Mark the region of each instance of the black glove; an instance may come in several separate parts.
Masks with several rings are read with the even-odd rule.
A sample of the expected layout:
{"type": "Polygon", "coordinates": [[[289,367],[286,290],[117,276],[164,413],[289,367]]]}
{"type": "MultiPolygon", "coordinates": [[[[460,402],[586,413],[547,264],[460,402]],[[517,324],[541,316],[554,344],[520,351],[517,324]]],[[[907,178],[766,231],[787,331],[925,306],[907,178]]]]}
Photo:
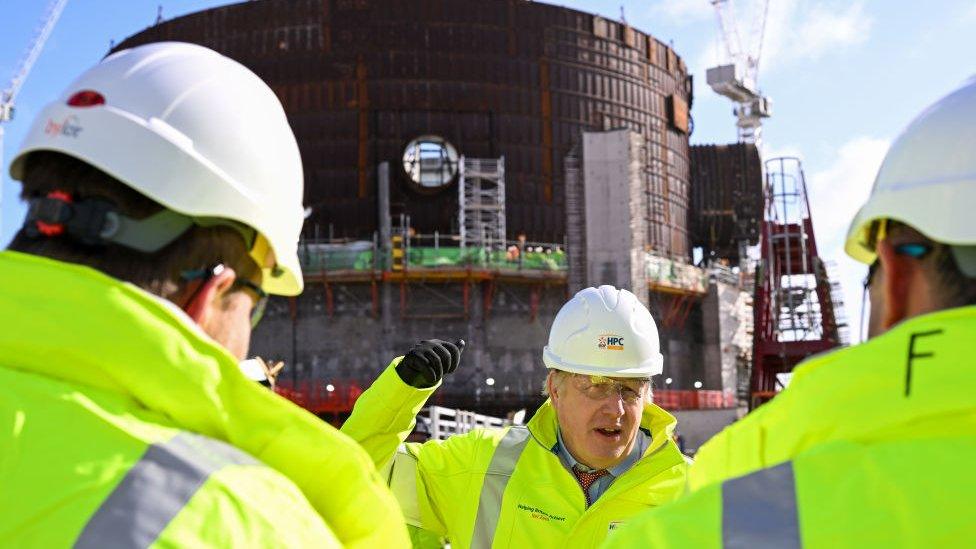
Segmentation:
{"type": "Polygon", "coordinates": [[[423,341],[415,345],[404,357],[396,367],[396,371],[400,378],[407,384],[420,389],[429,388],[437,384],[445,374],[452,373],[457,369],[465,344],[464,340],[459,340],[454,343],[433,339],[423,341]]]}

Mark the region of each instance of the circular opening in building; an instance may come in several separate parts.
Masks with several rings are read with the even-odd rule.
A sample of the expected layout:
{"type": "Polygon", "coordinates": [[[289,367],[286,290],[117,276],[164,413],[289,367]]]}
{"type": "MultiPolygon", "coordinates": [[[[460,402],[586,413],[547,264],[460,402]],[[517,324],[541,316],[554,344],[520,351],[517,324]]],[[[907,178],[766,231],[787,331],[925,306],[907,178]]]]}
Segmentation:
{"type": "Polygon", "coordinates": [[[436,189],[449,184],[458,173],[458,153],[454,146],[441,137],[432,135],[425,135],[412,140],[406,147],[403,154],[403,167],[410,180],[424,189],[436,189]]]}

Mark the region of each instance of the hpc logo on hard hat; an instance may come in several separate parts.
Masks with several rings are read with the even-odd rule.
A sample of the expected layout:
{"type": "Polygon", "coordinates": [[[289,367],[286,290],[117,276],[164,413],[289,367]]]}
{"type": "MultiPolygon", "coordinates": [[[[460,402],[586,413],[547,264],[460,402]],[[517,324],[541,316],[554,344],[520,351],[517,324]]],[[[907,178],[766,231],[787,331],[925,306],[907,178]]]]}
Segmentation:
{"type": "Polygon", "coordinates": [[[598,348],[605,350],[621,351],[624,350],[624,338],[615,334],[604,334],[599,336],[598,341],[598,348]]]}

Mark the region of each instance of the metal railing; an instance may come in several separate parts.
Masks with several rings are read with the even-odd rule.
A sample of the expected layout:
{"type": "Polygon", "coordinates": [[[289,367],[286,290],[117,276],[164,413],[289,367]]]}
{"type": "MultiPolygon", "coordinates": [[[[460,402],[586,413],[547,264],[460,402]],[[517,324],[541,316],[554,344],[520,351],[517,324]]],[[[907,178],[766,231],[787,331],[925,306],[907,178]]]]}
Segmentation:
{"type": "Polygon", "coordinates": [[[706,270],[694,266],[650,253],[645,253],[645,273],[649,282],[658,287],[704,294],[708,289],[709,279],[706,270]]]}
{"type": "MultiPolygon", "coordinates": [[[[316,414],[342,414],[351,412],[355,403],[364,391],[363,380],[345,378],[329,380],[311,379],[293,380],[283,379],[278,382],[275,392],[316,414]]],[[[460,434],[481,427],[501,427],[512,424],[514,420],[494,417],[458,409],[432,405],[424,408],[418,418],[433,438],[442,439],[453,434],[460,434]]],[[[668,410],[726,409],[738,406],[734,391],[705,390],[681,390],[655,389],[652,394],[653,402],[668,410]]],[[[516,413],[514,424],[522,424],[522,418],[516,413]]]]}
{"type": "Polygon", "coordinates": [[[302,379],[298,380],[280,379],[275,388],[275,392],[304,408],[316,414],[323,414],[330,413],[335,414],[351,412],[355,402],[364,391],[358,379],[337,379],[328,382],[314,379],[302,379]]]}
{"type": "Polygon", "coordinates": [[[418,421],[426,427],[432,439],[443,440],[452,435],[465,433],[477,428],[499,428],[511,424],[510,420],[479,414],[474,412],[438,406],[429,406],[421,411],[418,421]]]}
{"type": "Polygon", "coordinates": [[[663,408],[670,410],[717,409],[735,408],[737,404],[737,399],[734,391],[704,390],[667,390],[655,389],[652,394],[654,403],[663,408]]]}
{"type": "MultiPolygon", "coordinates": [[[[508,241],[496,248],[460,247],[459,235],[443,235],[437,233],[428,235],[414,235],[404,239],[405,261],[404,268],[434,269],[471,268],[498,270],[566,271],[568,267],[566,251],[562,245],[551,243],[508,241]]],[[[299,255],[304,273],[310,274],[341,270],[365,271],[374,270],[386,270],[390,264],[385,252],[375,237],[373,241],[350,241],[304,240],[299,243],[299,255]]]]}

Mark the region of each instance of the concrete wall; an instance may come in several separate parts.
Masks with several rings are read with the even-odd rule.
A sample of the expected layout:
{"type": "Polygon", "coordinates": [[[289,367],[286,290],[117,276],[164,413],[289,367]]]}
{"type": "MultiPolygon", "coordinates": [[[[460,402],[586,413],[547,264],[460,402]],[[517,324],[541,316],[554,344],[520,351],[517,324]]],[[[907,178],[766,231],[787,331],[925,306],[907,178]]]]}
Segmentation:
{"type": "Polygon", "coordinates": [[[647,305],[647,284],[642,255],[647,241],[646,213],[646,193],[643,185],[641,148],[643,142],[641,136],[629,130],[624,129],[605,132],[584,132],[582,143],[582,190],[586,225],[585,230],[586,286],[608,284],[631,290],[647,305]]]}
{"type": "MultiPolygon", "coordinates": [[[[650,190],[643,139],[640,135],[625,129],[599,132],[583,132],[580,145],[566,157],[567,207],[570,264],[579,269],[585,269],[584,273],[570,273],[570,285],[575,290],[581,287],[608,284],[631,290],[648,306],[658,325],[665,367],[656,386],[673,389],[692,389],[695,381],[704,381],[706,376],[705,344],[702,332],[704,318],[702,305],[697,302],[689,307],[690,311],[684,321],[671,326],[663,326],[663,321],[673,303],[673,295],[649,291],[646,258],[650,237],[648,197],[650,190]],[[573,230],[576,224],[585,224],[580,231],[573,230]],[[671,384],[664,383],[667,378],[673,379],[671,384]]],[[[717,354],[719,345],[709,343],[713,348],[706,350],[717,354]]]]}
{"type": "Polygon", "coordinates": [[[737,409],[710,409],[708,410],[686,410],[672,412],[678,422],[678,430],[684,440],[685,453],[693,454],[702,444],[727,426],[735,422],[744,412],[737,409]]]}
{"type": "Polygon", "coordinates": [[[651,313],[657,319],[661,344],[661,351],[664,356],[664,366],[662,374],[654,383],[660,388],[682,390],[694,390],[694,382],[704,380],[705,362],[704,358],[705,348],[702,335],[702,311],[699,304],[692,305],[689,315],[682,324],[671,326],[665,326],[662,321],[662,316],[667,312],[662,308],[653,305],[668,301],[666,296],[651,294],[652,305],[651,313]],[[671,384],[665,384],[668,377],[672,380],[671,384]]]}
{"type": "Polygon", "coordinates": [[[704,389],[737,392],[738,376],[738,357],[741,353],[741,343],[737,337],[745,319],[741,318],[742,314],[751,312],[737,307],[744,294],[734,285],[715,280],[711,284],[702,305],[703,311],[704,358],[705,362],[704,379],[704,389]]]}
{"type": "Polygon", "coordinates": [[[522,284],[496,284],[492,295],[490,312],[484,309],[484,284],[472,284],[469,291],[468,314],[464,314],[463,285],[458,283],[407,284],[406,306],[401,314],[399,284],[379,284],[378,317],[374,317],[371,286],[367,283],[332,284],[334,308],[331,318],[327,311],[324,285],[311,283],[296,301],[296,322],[292,321],[289,299],[273,299],[264,318],[252,337],[251,355],[287,361],[284,379],[310,379],[325,384],[331,381],[354,380],[363,387],[368,386],[393,358],[404,353],[420,340],[435,338],[449,340],[464,338],[467,344],[460,368],[437,393],[440,399],[469,402],[473,409],[486,404],[508,402],[513,406],[537,404],[546,372],[540,357],[551,323],[566,298],[566,286],[539,287],[537,317],[531,319],[532,287],[522,284]],[[489,387],[485,382],[488,377],[494,378],[495,384],[489,387]]]}

